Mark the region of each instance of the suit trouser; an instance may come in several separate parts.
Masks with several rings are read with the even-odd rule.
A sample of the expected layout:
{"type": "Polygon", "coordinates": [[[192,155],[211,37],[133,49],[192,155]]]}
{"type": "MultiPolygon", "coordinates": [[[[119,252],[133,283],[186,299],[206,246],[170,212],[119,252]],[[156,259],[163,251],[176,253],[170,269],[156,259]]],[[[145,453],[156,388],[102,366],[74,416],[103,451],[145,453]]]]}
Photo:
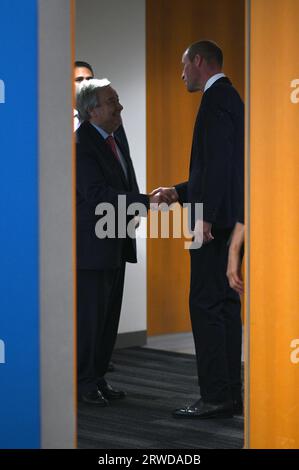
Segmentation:
{"type": "Polygon", "coordinates": [[[108,367],[116,340],[120,316],[123,292],[125,269],[125,262],[119,269],[92,270],[77,270],[77,357],[78,391],[78,395],[97,389],[97,385],[105,382],[104,376],[108,367]]]}
{"type": "Polygon", "coordinates": [[[213,403],[228,401],[232,399],[241,399],[241,344],[242,332],[239,295],[229,287],[226,275],[228,252],[228,242],[231,230],[213,230],[214,240],[198,249],[190,250],[191,262],[191,281],[189,303],[191,320],[196,352],[199,384],[202,400],[213,403]]]}

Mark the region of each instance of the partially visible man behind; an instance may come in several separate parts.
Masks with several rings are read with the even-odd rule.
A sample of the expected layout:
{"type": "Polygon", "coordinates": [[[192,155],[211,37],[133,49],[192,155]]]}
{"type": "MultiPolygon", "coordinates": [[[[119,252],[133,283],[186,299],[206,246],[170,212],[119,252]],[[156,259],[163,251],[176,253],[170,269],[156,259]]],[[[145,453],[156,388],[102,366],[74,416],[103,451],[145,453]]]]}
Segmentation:
{"type": "Polygon", "coordinates": [[[163,197],[159,194],[140,194],[131,158],[127,149],[114,134],[121,124],[121,112],[123,108],[116,92],[110,85],[103,86],[103,80],[90,80],[80,91],[77,97],[77,108],[83,121],[77,132],[77,305],[78,309],[77,320],[78,356],[78,398],[84,402],[100,406],[106,406],[110,400],[125,398],[124,391],[114,390],[106,381],[105,376],[116,339],[122,301],[126,262],[136,263],[136,239],[131,237],[119,238],[117,234],[113,237],[98,238],[95,232],[96,223],[102,218],[94,213],[99,203],[108,203],[114,207],[118,214],[118,196],[125,196],[127,207],[132,203],[142,203],[147,209],[150,203],[172,202],[167,196],[163,197]]]}
{"type": "Polygon", "coordinates": [[[80,84],[85,81],[85,82],[89,80],[94,78],[94,73],[92,68],[90,64],[84,61],[75,61],[74,66],[74,80],[76,84],[80,84]]]}
{"type": "MultiPolygon", "coordinates": [[[[79,86],[85,83],[89,80],[94,78],[94,73],[92,68],[90,64],[84,61],[76,61],[74,64],[74,84],[75,86],[74,91],[75,97],[79,90],[79,86]]],[[[74,131],[75,131],[79,128],[80,124],[79,113],[77,109],[74,109],[74,131]]]]}

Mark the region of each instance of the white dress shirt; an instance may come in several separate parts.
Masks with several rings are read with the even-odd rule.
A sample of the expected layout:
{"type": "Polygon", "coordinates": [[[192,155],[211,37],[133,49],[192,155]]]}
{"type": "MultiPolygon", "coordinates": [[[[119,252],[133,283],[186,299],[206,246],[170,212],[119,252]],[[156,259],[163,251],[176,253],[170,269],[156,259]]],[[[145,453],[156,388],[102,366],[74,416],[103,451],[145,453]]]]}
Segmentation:
{"type": "Polygon", "coordinates": [[[218,73],[210,77],[206,83],[204,88],[204,92],[210,87],[219,79],[226,76],[225,75],[224,73],[218,73]]]}
{"type": "Polygon", "coordinates": [[[81,123],[79,119],[79,114],[77,110],[75,109],[73,110],[74,122],[74,132],[76,132],[79,127],[80,127],[81,123]]]}

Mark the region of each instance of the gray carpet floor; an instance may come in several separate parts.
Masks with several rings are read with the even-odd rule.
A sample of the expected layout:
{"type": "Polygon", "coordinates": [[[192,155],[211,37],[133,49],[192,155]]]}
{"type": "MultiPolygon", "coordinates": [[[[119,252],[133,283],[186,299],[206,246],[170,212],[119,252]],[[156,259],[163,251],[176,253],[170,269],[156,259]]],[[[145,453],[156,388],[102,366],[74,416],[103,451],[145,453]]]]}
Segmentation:
{"type": "Polygon", "coordinates": [[[190,404],[199,398],[195,361],[195,357],[191,355],[144,348],[129,348],[115,351],[113,357],[116,368],[114,372],[107,374],[107,381],[116,388],[127,391],[128,396],[122,400],[112,401],[110,406],[106,408],[99,408],[95,406],[79,403],[78,412],[78,447],[82,449],[234,449],[243,447],[243,434],[244,422],[242,417],[236,417],[229,419],[198,420],[184,419],[180,420],[172,418],[171,413],[173,409],[186,404],[190,404]]]}

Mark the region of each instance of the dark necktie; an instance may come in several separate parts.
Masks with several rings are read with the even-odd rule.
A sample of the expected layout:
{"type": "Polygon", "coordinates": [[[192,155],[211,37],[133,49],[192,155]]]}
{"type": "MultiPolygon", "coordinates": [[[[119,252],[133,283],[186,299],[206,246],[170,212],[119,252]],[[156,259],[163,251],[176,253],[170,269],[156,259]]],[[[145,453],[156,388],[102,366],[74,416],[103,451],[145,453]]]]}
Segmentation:
{"type": "Polygon", "coordinates": [[[106,139],[106,141],[112,151],[119,162],[120,162],[119,156],[117,151],[116,144],[114,137],[111,135],[109,135],[106,139]]]}

